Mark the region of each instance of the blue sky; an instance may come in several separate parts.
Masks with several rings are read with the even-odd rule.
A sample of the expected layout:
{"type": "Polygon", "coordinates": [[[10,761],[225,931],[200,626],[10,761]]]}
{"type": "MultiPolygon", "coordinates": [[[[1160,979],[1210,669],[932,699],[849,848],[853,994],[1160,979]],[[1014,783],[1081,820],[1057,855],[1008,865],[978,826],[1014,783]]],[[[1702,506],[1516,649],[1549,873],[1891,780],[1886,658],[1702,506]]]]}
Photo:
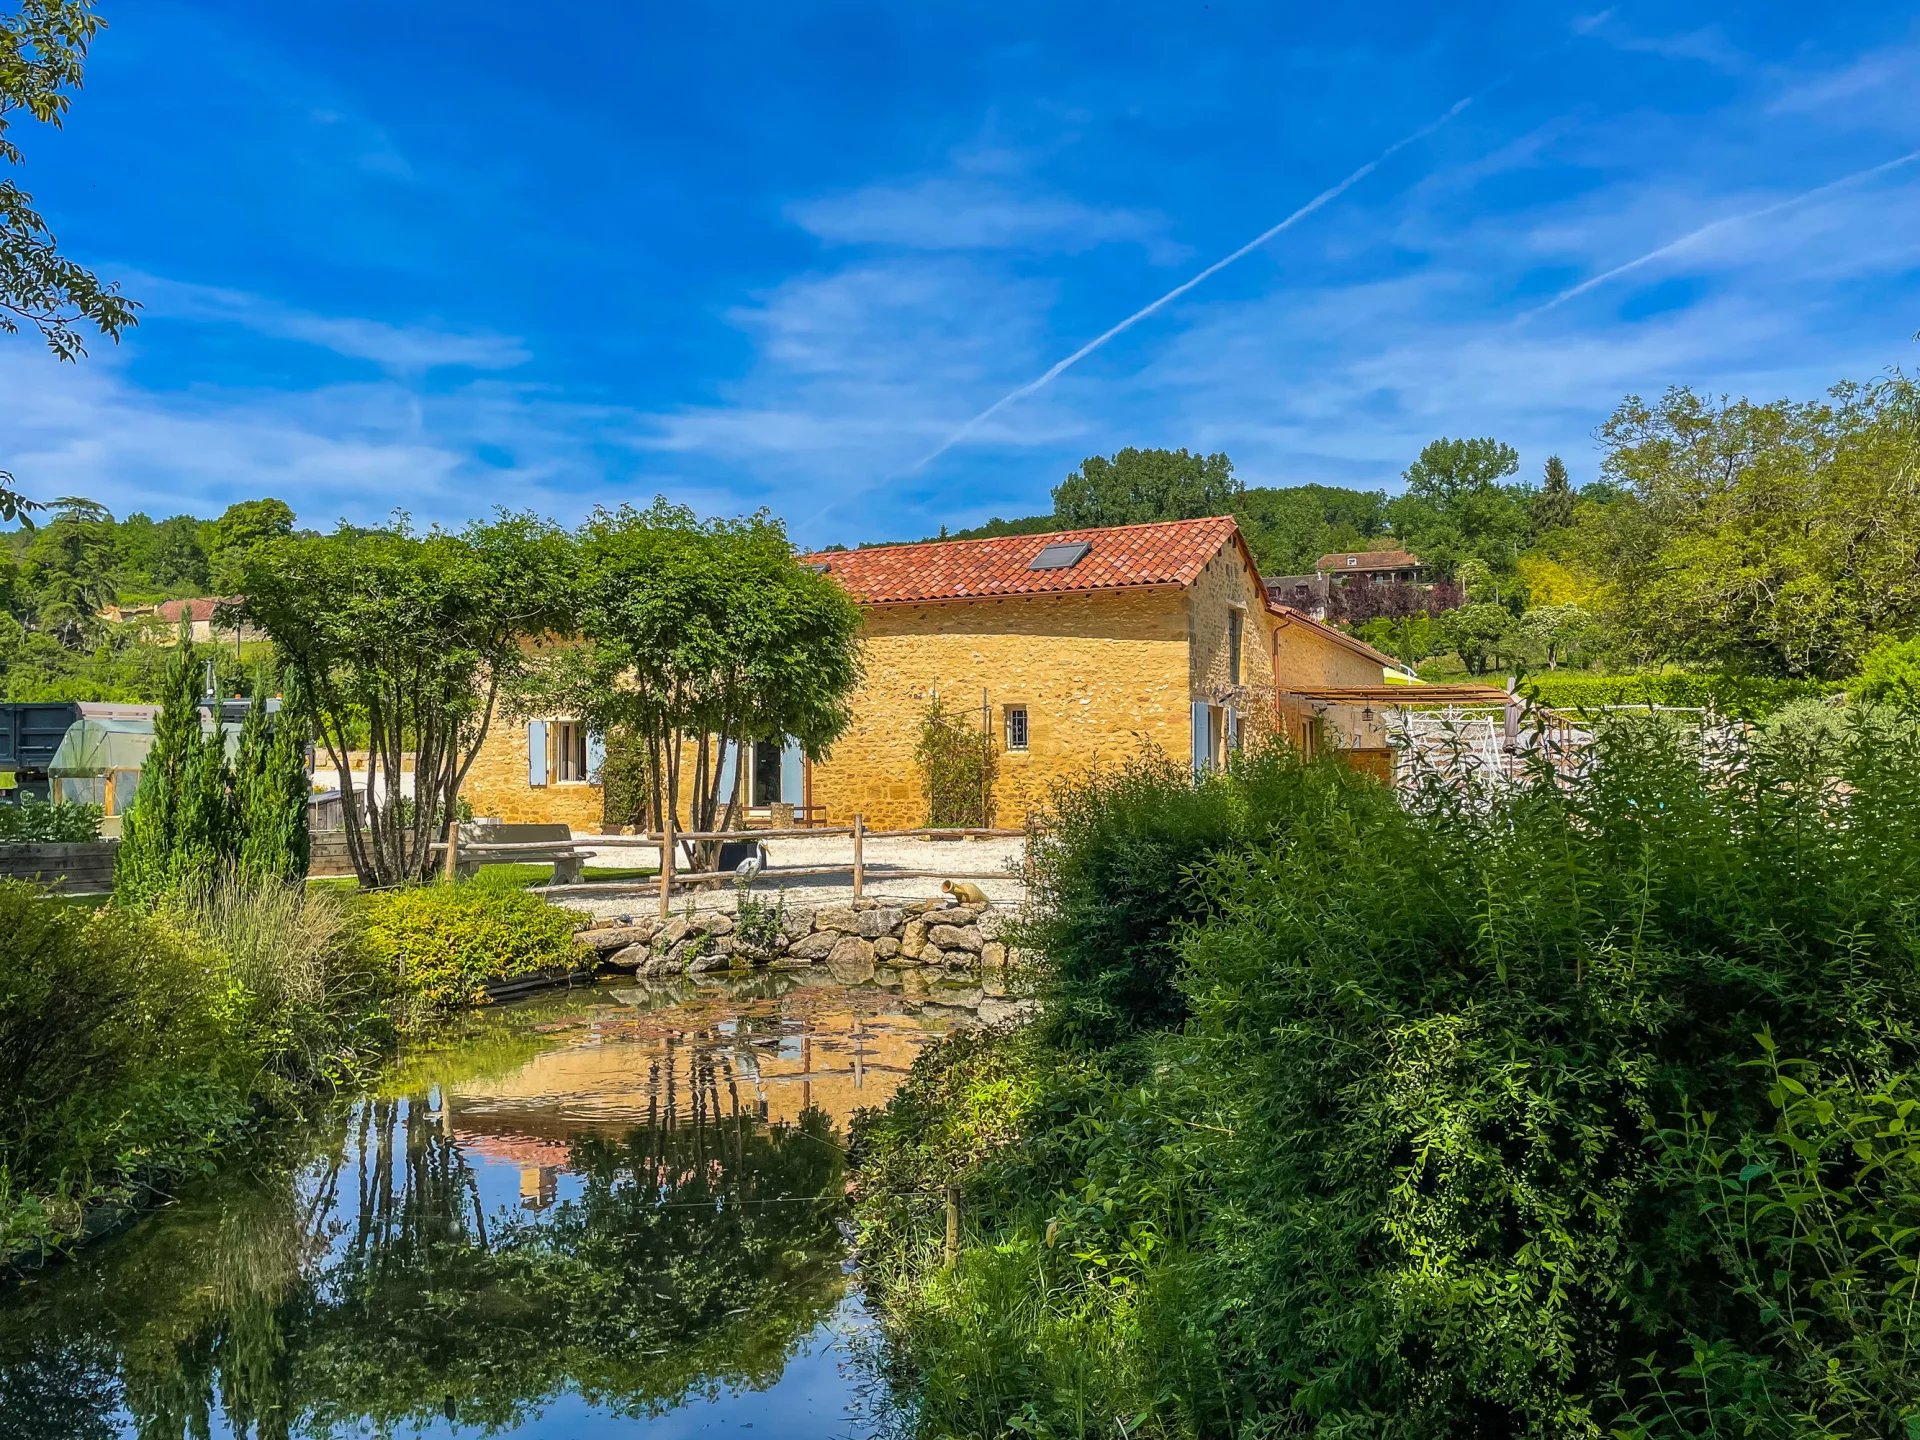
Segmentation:
{"type": "Polygon", "coordinates": [[[0,341],[0,460],[32,495],[92,494],[120,513],[216,512],[232,499],[275,493],[313,526],[389,513],[454,523],[502,504],[575,520],[593,505],[665,494],[711,514],[770,506],[804,543],[916,537],[999,514],[1034,513],[1081,456],[1133,444],[1226,450],[1249,483],[1387,486],[1433,436],[1491,433],[1520,447],[1528,474],[1557,449],[1582,483],[1595,471],[1594,427],[1623,395],[1679,384],[1773,398],[1913,364],[1920,319],[1920,20],[1897,6],[1276,4],[529,6],[521,0],[307,5],[100,0],[109,23],[64,133],[29,133],[22,172],[68,252],[123,281],[146,308],[138,331],[65,367],[25,336],[0,341]],[[1036,386],[1060,362],[1323,195],[1317,208],[1036,386]]]}

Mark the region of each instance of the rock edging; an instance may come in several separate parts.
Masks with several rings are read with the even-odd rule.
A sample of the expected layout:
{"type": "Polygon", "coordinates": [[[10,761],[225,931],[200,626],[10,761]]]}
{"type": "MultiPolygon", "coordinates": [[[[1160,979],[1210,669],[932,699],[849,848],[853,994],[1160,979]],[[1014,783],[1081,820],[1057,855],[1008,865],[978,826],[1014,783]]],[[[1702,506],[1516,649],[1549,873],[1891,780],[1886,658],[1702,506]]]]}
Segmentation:
{"type": "Polygon", "coordinates": [[[720,912],[601,924],[576,932],[575,939],[595,954],[601,967],[650,977],[759,967],[798,968],[820,965],[852,971],[869,970],[875,964],[968,968],[1003,965],[1014,959],[1002,938],[1007,917],[989,905],[954,903],[945,895],[917,902],[895,902],[865,898],[805,909],[760,907],[746,919],[720,912]]]}

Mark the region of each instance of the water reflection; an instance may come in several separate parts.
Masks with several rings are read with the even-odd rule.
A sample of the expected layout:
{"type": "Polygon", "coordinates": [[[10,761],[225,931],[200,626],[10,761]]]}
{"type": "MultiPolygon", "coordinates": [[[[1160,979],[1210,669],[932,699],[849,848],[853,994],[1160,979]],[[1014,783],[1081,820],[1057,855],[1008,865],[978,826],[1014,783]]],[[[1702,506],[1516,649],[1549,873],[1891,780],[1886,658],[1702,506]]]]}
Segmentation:
{"type": "Polygon", "coordinates": [[[488,1016],[463,1043],[409,1061],[392,1093],[363,1100],[289,1156],[265,1157],[0,1303],[0,1436],[258,1436],[459,1433],[597,1434],[693,1406],[678,1418],[776,1435],[849,1434],[850,1390],[836,1331],[858,1317],[844,1263],[845,1121],[857,1105],[882,1102],[919,1047],[950,1022],[951,1001],[869,987],[761,985],[758,990],[592,991],[488,1016]]]}

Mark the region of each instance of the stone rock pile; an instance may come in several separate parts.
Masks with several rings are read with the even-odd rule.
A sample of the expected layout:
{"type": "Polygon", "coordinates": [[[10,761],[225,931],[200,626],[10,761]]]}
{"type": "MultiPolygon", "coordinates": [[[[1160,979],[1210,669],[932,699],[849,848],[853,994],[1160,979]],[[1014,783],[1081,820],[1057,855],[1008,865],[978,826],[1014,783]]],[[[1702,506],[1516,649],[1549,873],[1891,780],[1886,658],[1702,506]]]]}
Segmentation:
{"type": "Polygon", "coordinates": [[[597,926],[576,932],[576,939],[597,954],[601,966],[652,976],[759,967],[799,968],[823,964],[850,971],[879,964],[966,968],[1004,965],[1011,958],[1001,936],[1006,917],[988,905],[954,903],[944,895],[922,901],[899,903],[866,898],[809,909],[781,910],[762,922],[743,926],[734,915],[715,912],[597,926]]]}

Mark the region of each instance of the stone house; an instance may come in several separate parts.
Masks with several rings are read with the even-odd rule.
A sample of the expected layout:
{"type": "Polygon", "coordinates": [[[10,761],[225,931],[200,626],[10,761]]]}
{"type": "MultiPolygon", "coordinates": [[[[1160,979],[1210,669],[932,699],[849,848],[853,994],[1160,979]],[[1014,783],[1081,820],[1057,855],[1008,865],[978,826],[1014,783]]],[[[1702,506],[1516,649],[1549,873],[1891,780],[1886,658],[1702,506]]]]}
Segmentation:
{"type": "MultiPolygon", "coordinates": [[[[767,740],[744,745],[743,799],[752,817],[781,802],[834,825],[860,814],[875,829],[924,825],[925,806],[914,754],[923,715],[934,696],[991,730],[998,752],[995,823],[1018,826],[1056,781],[1150,748],[1200,769],[1222,763],[1231,747],[1276,730],[1278,692],[1304,686],[1379,685],[1392,658],[1269,597],[1245,541],[1230,516],[1112,528],[823,552],[801,558],[840,583],[862,607],[866,676],[854,699],[852,725],[820,763],[806,762],[796,746],[767,740]]],[[[464,791],[476,812],[514,820],[562,821],[587,831],[599,825],[598,740],[564,717],[496,725],[464,791]]]]}

